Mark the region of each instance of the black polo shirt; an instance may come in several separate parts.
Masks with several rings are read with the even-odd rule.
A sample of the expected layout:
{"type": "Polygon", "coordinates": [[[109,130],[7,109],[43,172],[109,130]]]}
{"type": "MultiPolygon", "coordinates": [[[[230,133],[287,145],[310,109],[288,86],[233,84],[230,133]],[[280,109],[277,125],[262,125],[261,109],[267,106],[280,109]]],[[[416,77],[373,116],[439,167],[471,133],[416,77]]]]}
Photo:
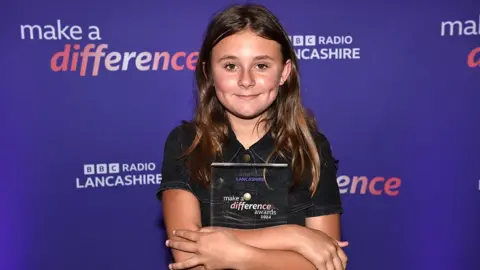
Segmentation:
{"type": "MultiPolygon", "coordinates": [[[[272,191],[265,187],[264,181],[257,181],[253,178],[242,178],[236,177],[230,189],[232,197],[227,196],[226,188],[222,188],[223,192],[215,192],[199,183],[191,180],[185,165],[185,159],[179,158],[190,145],[194,138],[196,132],[190,124],[183,124],[174,128],[169,134],[165,143],[162,167],[162,182],[157,193],[157,198],[161,200],[161,192],[170,189],[182,189],[193,193],[200,202],[202,226],[220,226],[247,229],[259,228],[282,224],[290,224],[305,225],[305,218],[340,213],[344,213],[343,210],[336,178],[337,174],[337,162],[332,155],[330,144],[324,135],[316,131],[314,136],[321,159],[321,174],[316,193],[312,196],[309,187],[312,179],[304,179],[301,184],[286,192],[281,192],[282,186],[289,187],[292,182],[292,171],[289,165],[282,169],[272,169],[274,177],[268,181],[279,191],[272,191]],[[268,202],[275,202],[274,207],[268,202]]],[[[265,163],[269,155],[274,150],[274,138],[268,133],[248,149],[245,149],[237,139],[233,131],[229,127],[229,138],[223,149],[223,159],[217,161],[222,162],[258,164],[265,163]]],[[[285,163],[283,159],[274,156],[268,163],[285,163]]],[[[306,176],[312,174],[306,172],[306,176]]]]}

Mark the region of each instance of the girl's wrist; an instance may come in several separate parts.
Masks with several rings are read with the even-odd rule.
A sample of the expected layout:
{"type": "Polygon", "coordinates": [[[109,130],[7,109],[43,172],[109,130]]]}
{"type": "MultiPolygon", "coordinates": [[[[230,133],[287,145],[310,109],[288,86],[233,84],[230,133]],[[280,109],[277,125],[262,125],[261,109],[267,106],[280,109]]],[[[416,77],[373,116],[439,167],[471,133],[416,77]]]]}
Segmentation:
{"type": "Polygon", "coordinates": [[[251,262],[257,260],[257,258],[264,258],[265,254],[264,255],[264,250],[244,244],[239,250],[238,259],[235,264],[233,268],[237,270],[247,270],[251,269],[251,262]]]}

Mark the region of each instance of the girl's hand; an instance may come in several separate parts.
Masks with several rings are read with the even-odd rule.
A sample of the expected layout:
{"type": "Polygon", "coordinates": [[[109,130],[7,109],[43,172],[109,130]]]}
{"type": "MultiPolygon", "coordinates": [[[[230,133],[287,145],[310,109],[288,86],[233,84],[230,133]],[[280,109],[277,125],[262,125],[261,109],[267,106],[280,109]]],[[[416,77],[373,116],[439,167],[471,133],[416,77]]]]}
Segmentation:
{"type": "Polygon", "coordinates": [[[226,230],[205,229],[204,231],[177,230],[173,232],[175,236],[185,239],[185,241],[177,240],[169,240],[165,243],[168,247],[187,252],[193,253],[196,255],[187,260],[170,264],[168,269],[188,269],[194,267],[203,265],[206,270],[221,269],[232,269],[239,268],[239,266],[243,261],[243,255],[248,248],[248,247],[239,241],[230,233],[226,230]]]}
{"type": "Polygon", "coordinates": [[[295,251],[302,255],[312,263],[318,270],[342,270],[346,269],[347,257],[342,248],[348,246],[348,242],[344,242],[333,239],[326,234],[320,231],[317,231],[302,227],[300,229],[295,241],[297,242],[295,251]]]}

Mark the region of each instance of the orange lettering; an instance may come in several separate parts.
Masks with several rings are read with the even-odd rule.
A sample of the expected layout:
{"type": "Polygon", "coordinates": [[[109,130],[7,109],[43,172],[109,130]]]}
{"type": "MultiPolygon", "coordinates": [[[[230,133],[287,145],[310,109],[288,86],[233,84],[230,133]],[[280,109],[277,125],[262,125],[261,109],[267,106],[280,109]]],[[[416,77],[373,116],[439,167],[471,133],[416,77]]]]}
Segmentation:
{"type": "Polygon", "coordinates": [[[71,45],[69,44],[65,44],[64,48],[65,48],[63,51],[57,52],[52,56],[51,61],[51,69],[56,72],[62,71],[66,71],[68,69],[68,65],[71,47],[71,45]],[[62,60],[60,65],[58,65],[58,60],[60,59],[62,60]]]}
{"type": "Polygon", "coordinates": [[[163,63],[162,70],[168,70],[168,66],[170,61],[170,56],[168,52],[164,52],[158,53],[159,52],[155,53],[154,62],[152,68],[152,70],[158,70],[160,60],[163,58],[163,63]]]}
{"type": "Polygon", "coordinates": [[[171,62],[172,68],[177,71],[182,70],[184,69],[184,65],[179,65],[178,62],[178,58],[187,56],[185,52],[176,52],[173,56],[171,62]]]}
{"type": "Polygon", "coordinates": [[[186,62],[187,68],[190,70],[195,70],[195,65],[198,59],[198,52],[194,52],[188,55],[186,62]]]}
{"type": "Polygon", "coordinates": [[[399,190],[391,190],[394,189],[399,188],[401,184],[401,179],[394,177],[391,178],[386,181],[385,186],[385,193],[390,196],[397,196],[399,192],[399,190]]]}
{"type": "Polygon", "coordinates": [[[399,188],[401,185],[401,179],[394,177],[388,179],[387,181],[385,177],[379,176],[375,177],[370,180],[365,176],[354,176],[351,180],[347,175],[342,175],[337,178],[337,183],[341,194],[347,193],[354,194],[366,194],[370,194],[378,196],[384,194],[390,196],[397,196],[399,193],[399,188]]]}
{"type": "Polygon", "coordinates": [[[480,66],[480,47],[478,47],[474,49],[469,53],[467,60],[467,63],[469,67],[473,68],[478,67],[480,66]],[[475,59],[478,55],[478,59],[476,61],[475,59]]]}
{"type": "Polygon", "coordinates": [[[378,182],[383,182],[386,180],[382,177],[375,177],[370,181],[369,186],[369,190],[372,195],[381,195],[382,191],[382,189],[377,189],[375,188],[375,184],[378,182]]]}

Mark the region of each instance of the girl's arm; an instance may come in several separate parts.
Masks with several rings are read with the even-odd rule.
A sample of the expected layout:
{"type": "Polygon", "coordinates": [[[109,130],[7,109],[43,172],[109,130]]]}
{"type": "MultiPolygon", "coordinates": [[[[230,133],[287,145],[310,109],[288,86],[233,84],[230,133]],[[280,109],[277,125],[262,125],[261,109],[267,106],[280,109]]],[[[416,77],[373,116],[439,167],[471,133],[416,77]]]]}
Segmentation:
{"type": "MultiPolygon", "coordinates": [[[[278,249],[280,243],[288,238],[292,239],[291,244],[295,238],[293,225],[254,230],[231,230],[238,240],[246,244],[244,252],[238,252],[244,258],[243,262],[248,264],[239,265],[238,268],[252,269],[273,270],[295,269],[302,270],[315,270],[315,266],[302,256],[293,250],[293,244],[291,250],[285,248],[281,250],[278,249]]],[[[183,241],[187,241],[173,235],[173,230],[184,230],[199,231],[201,227],[200,207],[197,199],[191,192],[179,189],[170,189],[162,192],[162,201],[165,225],[167,231],[168,239],[183,241]]],[[[181,251],[176,249],[171,249],[175,262],[180,262],[188,260],[196,254],[181,251]]],[[[203,269],[201,267],[192,269],[203,269]]]]}
{"type": "MultiPolygon", "coordinates": [[[[163,212],[166,230],[168,239],[177,240],[183,240],[173,235],[173,230],[185,229],[188,230],[198,231],[201,227],[200,207],[196,198],[193,194],[187,191],[179,189],[172,189],[163,192],[162,197],[163,212]]],[[[195,254],[172,249],[172,254],[175,262],[183,261],[195,256],[195,254]]],[[[196,267],[191,270],[199,270],[204,268],[202,267],[196,267]]]]}

